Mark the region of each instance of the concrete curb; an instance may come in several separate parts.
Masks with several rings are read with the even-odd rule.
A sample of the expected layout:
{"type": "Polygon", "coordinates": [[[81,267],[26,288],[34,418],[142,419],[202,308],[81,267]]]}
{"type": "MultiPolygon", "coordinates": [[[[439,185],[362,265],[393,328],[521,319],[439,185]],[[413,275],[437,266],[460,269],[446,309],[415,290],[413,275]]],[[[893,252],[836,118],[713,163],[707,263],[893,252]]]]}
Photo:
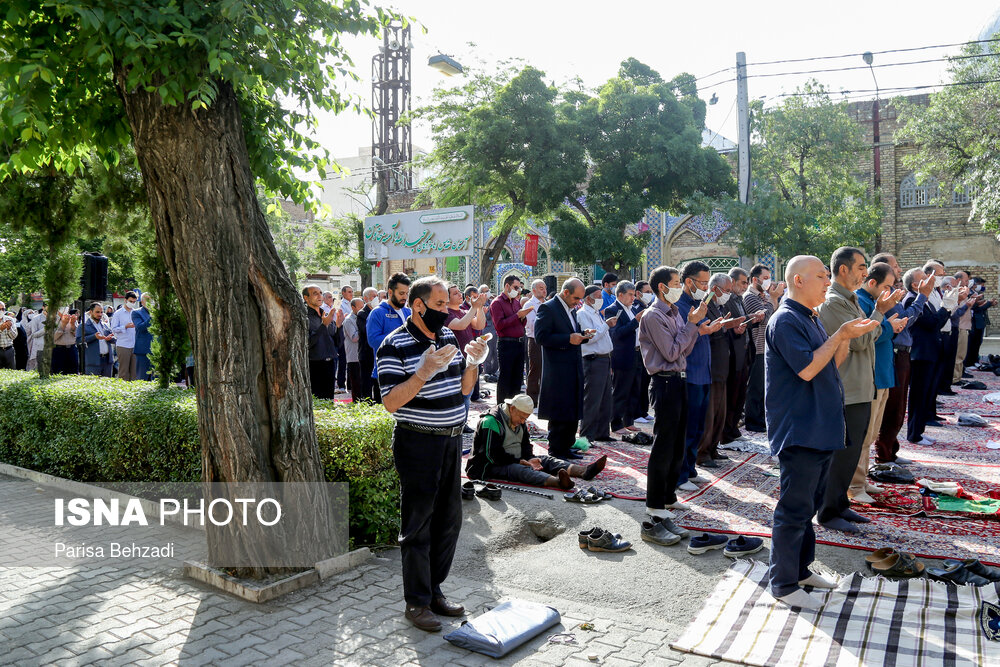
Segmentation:
{"type": "Polygon", "coordinates": [[[271,583],[261,584],[235,578],[222,571],[200,562],[186,561],[183,566],[185,576],[202,582],[251,602],[262,603],[284,595],[319,583],[321,579],[317,570],[312,568],[307,570],[271,583]]]}
{"type": "Polygon", "coordinates": [[[362,548],[328,559],[316,563],[315,569],[318,573],[321,580],[325,580],[336,575],[358,567],[372,558],[373,555],[368,547],[362,547],[362,548]]]}

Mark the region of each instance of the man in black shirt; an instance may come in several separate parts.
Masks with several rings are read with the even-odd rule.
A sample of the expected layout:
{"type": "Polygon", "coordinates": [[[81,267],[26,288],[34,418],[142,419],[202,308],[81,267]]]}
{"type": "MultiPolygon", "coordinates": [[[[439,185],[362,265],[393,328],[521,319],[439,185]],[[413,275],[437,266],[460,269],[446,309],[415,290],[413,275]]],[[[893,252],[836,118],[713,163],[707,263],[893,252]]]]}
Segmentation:
{"type": "Polygon", "coordinates": [[[333,399],[335,395],[335,372],[338,354],[335,336],[343,321],[343,312],[335,307],[324,315],[321,310],[322,292],[318,286],[308,285],[301,291],[307,307],[309,328],[309,362],[312,391],[317,398],[333,399]]]}

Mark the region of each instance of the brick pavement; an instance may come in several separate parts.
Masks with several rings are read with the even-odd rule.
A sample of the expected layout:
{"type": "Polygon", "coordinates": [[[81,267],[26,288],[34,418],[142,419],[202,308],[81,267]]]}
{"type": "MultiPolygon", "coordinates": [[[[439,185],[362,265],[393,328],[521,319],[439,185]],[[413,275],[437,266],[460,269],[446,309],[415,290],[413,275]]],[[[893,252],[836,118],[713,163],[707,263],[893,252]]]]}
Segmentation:
{"type": "MultiPolygon", "coordinates": [[[[503,582],[451,577],[445,586],[452,598],[464,602],[473,615],[510,596],[549,603],[563,613],[562,625],[544,633],[500,662],[450,646],[440,635],[418,631],[404,620],[398,552],[392,549],[360,568],[332,578],[315,587],[260,605],[243,601],[183,577],[174,564],[137,570],[87,564],[69,568],[43,567],[0,567],[0,664],[277,665],[479,665],[483,664],[554,665],[709,665],[717,662],[675,652],[666,646],[678,629],[661,619],[628,614],[592,605],[585,599],[561,600],[518,589],[503,582]],[[556,632],[572,632],[577,645],[549,644],[545,638],[556,632]],[[594,630],[581,630],[580,623],[593,623],[594,630]],[[587,659],[591,653],[599,656],[596,663],[587,659]]],[[[29,528],[26,517],[36,517],[50,498],[32,482],[0,483],[0,513],[4,548],[37,536],[38,528],[29,528]]],[[[452,628],[462,619],[448,619],[452,628]]]]}

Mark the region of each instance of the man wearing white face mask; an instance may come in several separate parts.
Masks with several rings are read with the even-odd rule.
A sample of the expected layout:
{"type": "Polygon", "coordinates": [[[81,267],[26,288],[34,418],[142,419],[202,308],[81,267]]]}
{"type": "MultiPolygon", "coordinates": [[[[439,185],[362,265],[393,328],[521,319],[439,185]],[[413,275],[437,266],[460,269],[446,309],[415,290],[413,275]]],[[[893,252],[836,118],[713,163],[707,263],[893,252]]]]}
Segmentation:
{"type": "Polygon", "coordinates": [[[490,310],[499,340],[497,350],[499,369],[496,392],[497,405],[502,404],[504,400],[520,393],[524,373],[525,333],[525,318],[535,307],[522,307],[520,302],[521,282],[517,276],[509,275],[504,279],[504,292],[490,304],[490,310]]]}
{"type": "Polygon", "coordinates": [[[117,340],[117,351],[119,367],[119,377],[124,380],[137,380],[137,359],[134,353],[136,334],[136,327],[133,321],[133,312],[139,308],[138,299],[135,292],[127,291],[126,296],[125,306],[115,312],[111,319],[110,327],[117,340]]]}
{"type": "MultiPolygon", "coordinates": [[[[653,416],[649,414],[649,388],[652,378],[641,364],[637,372],[640,377],[639,397],[635,405],[634,423],[649,423],[653,422],[653,416]]],[[[635,315],[653,305],[655,298],[648,281],[638,281],[635,288],[636,296],[631,309],[635,315]]]]}
{"type": "Polygon", "coordinates": [[[764,348],[766,324],[777,307],[784,288],[784,283],[774,283],[771,278],[770,268],[762,264],[758,264],[750,269],[750,285],[743,297],[743,304],[747,313],[754,313],[763,310],[765,314],[751,329],[754,356],[751,365],[745,404],[745,427],[748,431],[762,433],[766,432],[764,409],[764,348]]]}
{"type": "Polygon", "coordinates": [[[714,296],[707,309],[708,320],[727,319],[721,328],[709,336],[711,385],[703,435],[698,447],[696,464],[704,468],[718,468],[718,461],[727,459],[718,452],[718,446],[721,442],[727,414],[727,381],[729,376],[731,351],[729,329],[736,329],[740,334],[745,331],[747,324],[744,318],[730,318],[725,307],[731,298],[732,281],[726,273],[716,273],[709,280],[710,292],[714,296]]]}
{"type": "Polygon", "coordinates": [[[534,337],[534,325],[537,314],[537,307],[545,301],[546,291],[545,281],[536,278],[531,284],[531,298],[523,304],[523,308],[531,308],[525,318],[525,334],[527,338],[528,368],[526,384],[526,394],[532,398],[533,403],[537,405],[540,390],[542,355],[541,349],[534,337]]]}
{"type": "Polygon", "coordinates": [[[579,431],[580,436],[592,442],[614,440],[610,433],[612,406],[611,357],[613,346],[609,333],[609,325],[599,313],[603,303],[600,286],[595,285],[586,287],[584,305],[577,312],[577,321],[583,330],[593,329],[595,333],[589,340],[581,345],[584,372],[583,395],[583,409],[579,431]]]}

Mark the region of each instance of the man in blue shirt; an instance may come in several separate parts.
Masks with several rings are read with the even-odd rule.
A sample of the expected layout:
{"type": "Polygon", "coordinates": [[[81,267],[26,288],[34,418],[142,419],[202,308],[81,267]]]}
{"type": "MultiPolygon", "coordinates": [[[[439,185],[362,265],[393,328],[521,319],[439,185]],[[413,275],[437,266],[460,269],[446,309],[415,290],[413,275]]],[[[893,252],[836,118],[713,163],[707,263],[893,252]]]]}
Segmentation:
{"type": "Polygon", "coordinates": [[[618,281],[618,276],[613,273],[605,273],[602,279],[602,305],[599,312],[604,317],[604,309],[616,302],[616,288],[618,281]]]}
{"type": "MultiPolygon", "coordinates": [[[[907,325],[907,319],[891,313],[890,308],[881,324],[882,331],[875,344],[874,382],[876,393],[871,405],[869,423],[862,446],[857,467],[848,490],[848,495],[853,501],[866,504],[874,504],[874,499],[868,494],[882,492],[882,488],[868,482],[867,477],[870,459],[870,446],[877,436],[890,390],[895,384],[895,374],[893,354],[893,337],[907,325]]],[[[866,316],[870,316],[876,308],[876,300],[885,293],[894,291],[895,275],[890,264],[873,262],[864,283],[855,292],[858,298],[858,304],[866,316]]],[[[899,299],[904,294],[900,290],[899,299]]]]}
{"type": "Polygon", "coordinates": [[[149,357],[153,336],[149,331],[151,322],[151,315],[147,305],[149,298],[149,293],[143,293],[140,298],[141,307],[132,312],[132,319],[135,326],[135,345],[134,352],[136,360],[137,379],[148,381],[152,379],[149,357]]]}
{"type": "Polygon", "coordinates": [[[815,557],[815,536],[811,519],[824,498],[827,477],[833,453],[845,447],[844,390],[837,367],[847,358],[849,341],[876,329],[878,322],[861,318],[845,322],[829,338],[813,310],[823,302],[830,283],[824,263],[814,256],[796,256],[788,264],[785,272],[789,294],[768,322],[765,334],[765,397],[767,428],[772,454],[778,457],[780,468],[780,496],[774,512],[769,577],[772,596],[790,606],[815,610],[821,608],[821,602],[806,593],[800,586],[834,588],[835,584],[807,569],[815,557]]]}
{"type": "MultiPolygon", "coordinates": [[[[686,375],[686,384],[688,404],[688,418],[686,428],[685,453],[681,471],[679,489],[687,491],[697,491],[696,482],[703,483],[709,480],[698,476],[695,468],[698,446],[703,436],[711,388],[710,345],[708,336],[722,328],[723,317],[710,322],[706,317],[698,323],[700,336],[687,358],[686,375]]],[[[682,318],[687,318],[688,312],[708,296],[710,268],[701,261],[691,261],[682,270],[683,293],[676,304],[682,318]]]]}
{"type": "MultiPolygon", "coordinates": [[[[411,282],[408,276],[402,273],[396,273],[391,276],[387,284],[387,298],[371,311],[366,321],[366,335],[368,343],[377,356],[379,346],[390,333],[403,325],[405,321],[411,314],[411,309],[405,306],[411,282]]],[[[376,359],[372,372],[373,384],[373,397],[376,401],[381,402],[381,392],[378,385],[378,368],[376,359]]]]}

